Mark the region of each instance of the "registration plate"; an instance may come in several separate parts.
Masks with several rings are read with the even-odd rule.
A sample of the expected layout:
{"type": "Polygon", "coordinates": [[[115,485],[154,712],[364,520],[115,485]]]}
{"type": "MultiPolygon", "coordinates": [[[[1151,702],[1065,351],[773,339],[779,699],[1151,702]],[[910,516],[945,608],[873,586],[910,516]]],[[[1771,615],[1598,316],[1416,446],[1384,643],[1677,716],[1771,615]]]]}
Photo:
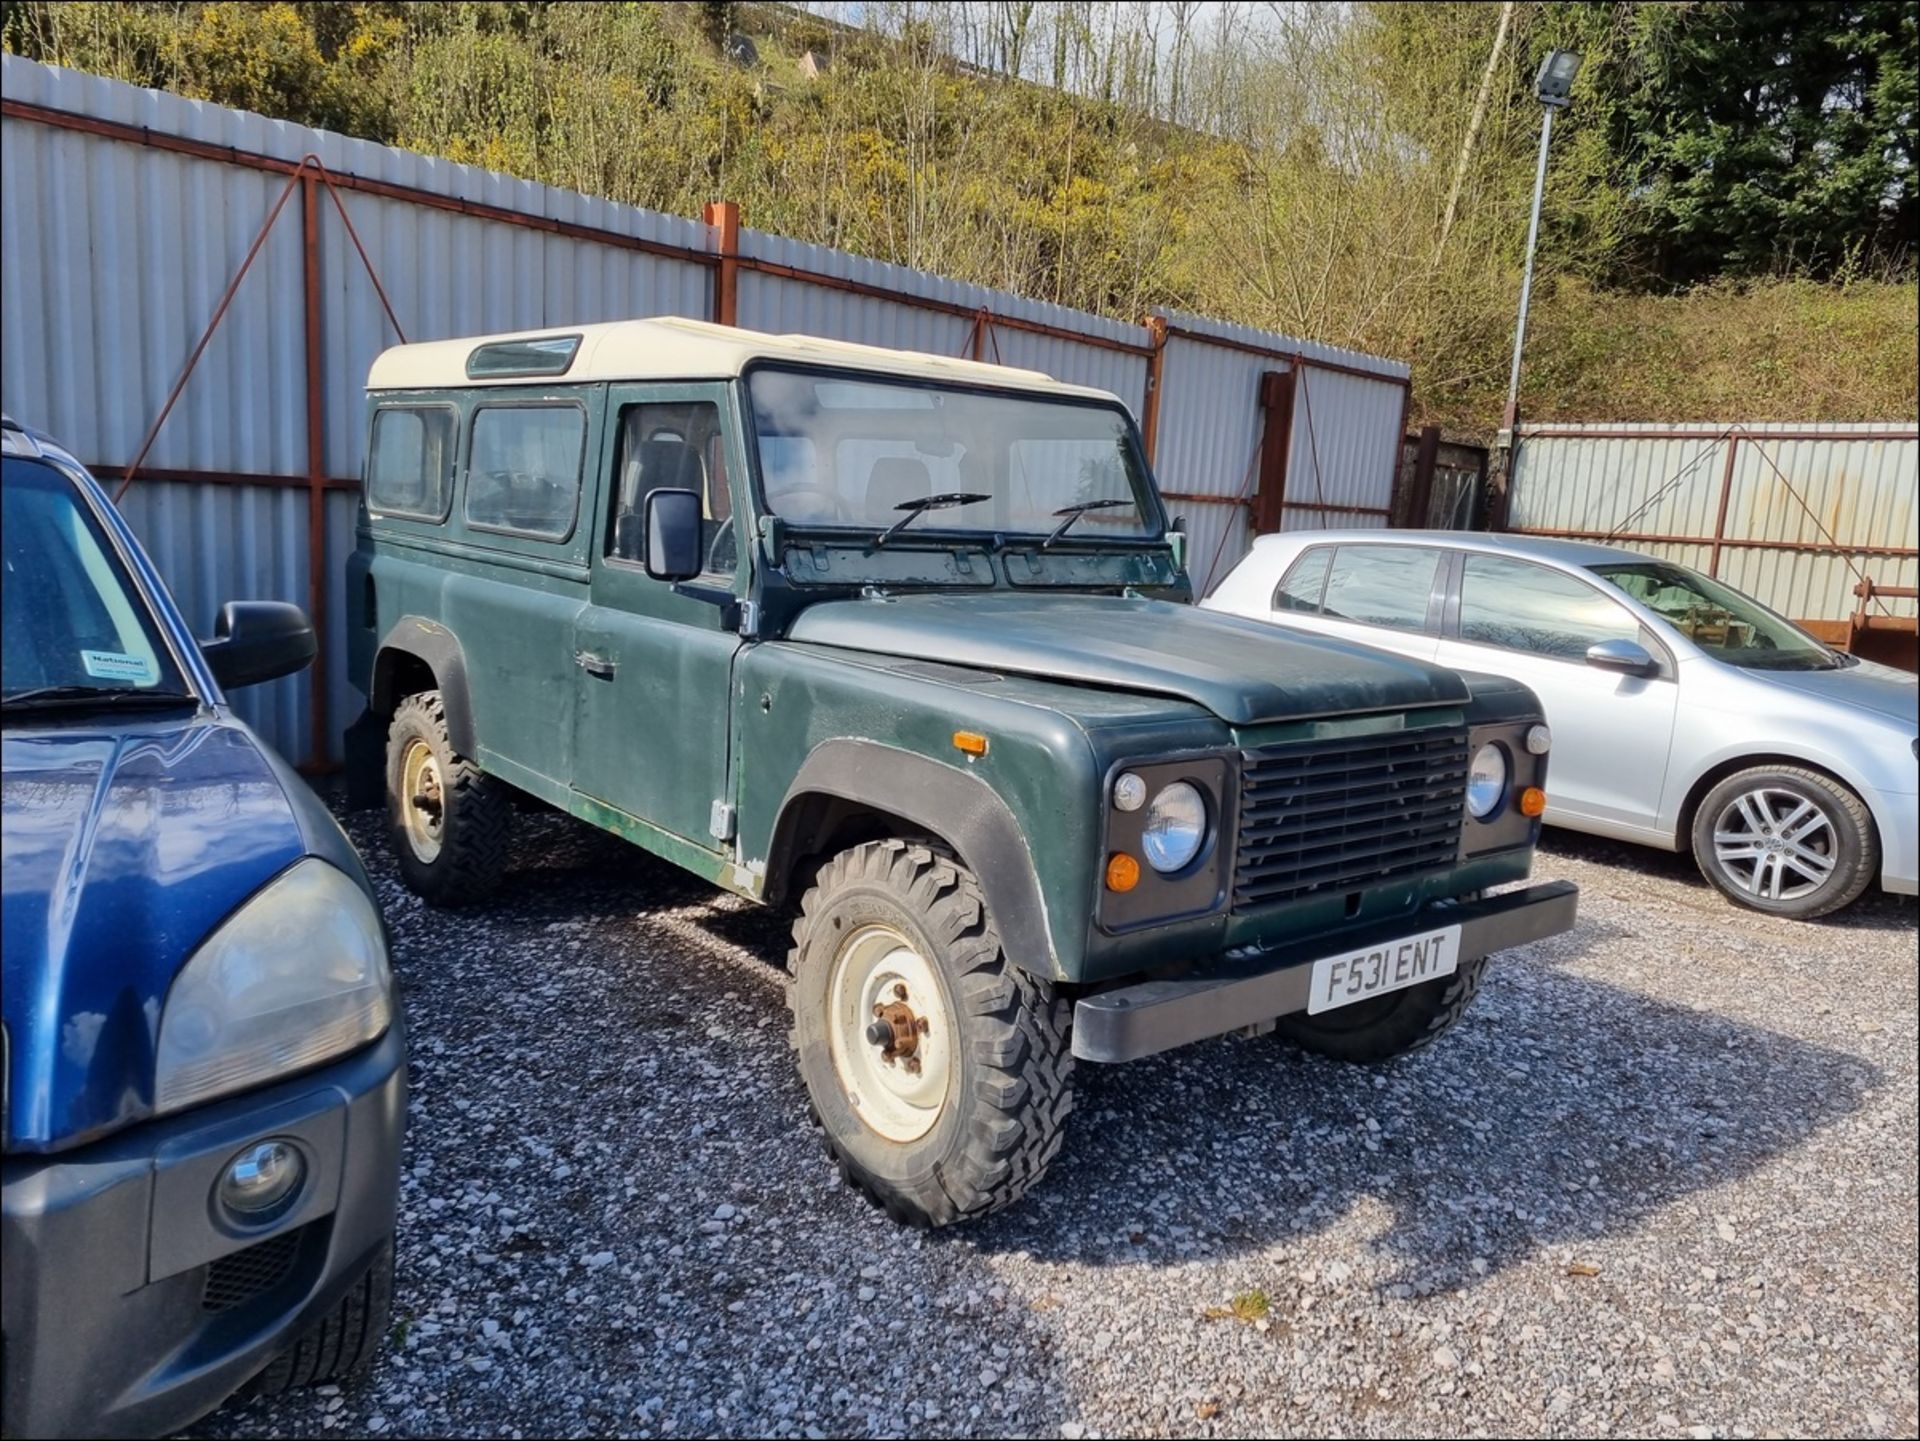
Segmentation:
{"type": "Polygon", "coordinates": [[[1458,964],[1461,926],[1455,925],[1392,941],[1370,948],[1313,962],[1307,1013],[1316,1014],[1455,973],[1458,964]]]}

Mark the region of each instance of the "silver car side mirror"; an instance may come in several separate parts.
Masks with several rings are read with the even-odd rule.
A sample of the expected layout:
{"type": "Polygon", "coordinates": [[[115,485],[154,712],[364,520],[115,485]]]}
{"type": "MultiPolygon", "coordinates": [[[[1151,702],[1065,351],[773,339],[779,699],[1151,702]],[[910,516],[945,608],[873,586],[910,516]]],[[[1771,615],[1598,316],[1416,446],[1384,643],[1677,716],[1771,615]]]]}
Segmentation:
{"type": "Polygon", "coordinates": [[[1585,653],[1586,664],[1597,668],[1642,677],[1658,675],[1659,664],[1648,650],[1636,641],[1621,639],[1610,639],[1593,644],[1585,653]]]}

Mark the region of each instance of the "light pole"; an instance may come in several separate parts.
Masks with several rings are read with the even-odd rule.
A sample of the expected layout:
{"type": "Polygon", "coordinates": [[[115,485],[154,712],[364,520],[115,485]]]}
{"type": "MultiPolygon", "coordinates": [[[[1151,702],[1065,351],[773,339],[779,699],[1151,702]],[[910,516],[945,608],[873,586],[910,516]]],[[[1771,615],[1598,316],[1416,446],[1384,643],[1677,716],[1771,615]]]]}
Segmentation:
{"type": "Polygon", "coordinates": [[[1570,86],[1581,64],[1581,57],[1572,51],[1554,50],[1544,58],[1536,75],[1535,90],[1543,106],[1542,126],[1513,353],[1511,375],[1502,428],[1510,436],[1518,417],[1517,404],[1534,262],[1554,112],[1568,106],[1570,86]]]}

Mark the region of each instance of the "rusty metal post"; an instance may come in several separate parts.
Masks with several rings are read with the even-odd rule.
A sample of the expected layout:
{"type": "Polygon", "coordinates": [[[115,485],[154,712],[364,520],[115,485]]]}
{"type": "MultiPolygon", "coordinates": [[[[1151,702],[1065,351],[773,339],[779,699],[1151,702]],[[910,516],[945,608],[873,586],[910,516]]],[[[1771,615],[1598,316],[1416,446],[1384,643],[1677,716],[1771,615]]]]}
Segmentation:
{"type": "Polygon", "coordinates": [[[989,323],[989,314],[986,308],[982,307],[975,313],[970,329],[968,345],[968,357],[977,362],[983,360],[985,351],[986,330],[989,323]]]}
{"type": "Polygon", "coordinates": [[[716,270],[713,302],[715,322],[729,326],[737,325],[738,270],[740,214],[738,205],[730,201],[712,201],[704,206],[703,219],[712,231],[715,251],[720,258],[716,270]]]}
{"type": "Polygon", "coordinates": [[[1259,382],[1258,399],[1264,417],[1259,456],[1258,482],[1253,502],[1252,524],[1255,534],[1273,533],[1281,529],[1290,449],[1296,371],[1264,371],[1259,382]]]}
{"type": "Polygon", "coordinates": [[[1727,452],[1711,545],[1707,572],[1710,577],[1717,578],[1735,474],[1738,436],[1730,434],[1727,438],[1727,452]]]}
{"type": "Polygon", "coordinates": [[[1438,425],[1422,426],[1417,443],[1413,474],[1399,524],[1405,528],[1424,528],[1430,523],[1432,490],[1442,430],[1438,425]]]}
{"type": "Polygon", "coordinates": [[[308,610],[316,635],[317,651],[309,671],[310,741],[308,763],[316,771],[330,768],[329,724],[326,508],[327,476],[325,466],[324,389],[319,241],[320,181],[311,168],[302,175],[307,482],[308,498],[308,610]]]}
{"type": "MultiPolygon", "coordinates": [[[[1412,384],[1410,375],[1402,384],[1402,397],[1399,416],[1394,434],[1394,443],[1390,468],[1387,507],[1390,517],[1400,511],[1401,498],[1398,493],[1403,476],[1403,448],[1411,407],[1412,384]]],[[[1390,518],[1389,525],[1397,523],[1390,518]]]]}
{"type": "Polygon", "coordinates": [[[1147,316],[1141,322],[1148,331],[1152,348],[1148,356],[1142,425],[1143,442],[1147,460],[1151,467],[1155,462],[1165,351],[1167,340],[1167,322],[1162,316],[1147,316]]]}

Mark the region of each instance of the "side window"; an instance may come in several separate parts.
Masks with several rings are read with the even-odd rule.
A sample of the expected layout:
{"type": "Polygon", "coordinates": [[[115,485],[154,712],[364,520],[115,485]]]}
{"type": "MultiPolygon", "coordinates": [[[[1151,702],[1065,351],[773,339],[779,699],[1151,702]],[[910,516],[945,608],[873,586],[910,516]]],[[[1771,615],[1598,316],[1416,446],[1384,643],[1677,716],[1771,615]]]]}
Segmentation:
{"type": "Polygon", "coordinates": [[[1313,547],[1297,557],[1276,588],[1272,600],[1273,610],[1300,613],[1315,613],[1319,612],[1333,550],[1327,547],[1313,547]]]}
{"type": "Polygon", "coordinates": [[[1640,639],[1638,620],[1594,587],[1574,577],[1525,561],[1474,553],[1465,558],[1460,585],[1459,637],[1462,641],[1519,650],[1549,657],[1579,661],[1591,645],[1607,639],[1640,639]]]}
{"type": "Polygon", "coordinates": [[[1396,629],[1423,630],[1426,624],[1434,582],[1441,557],[1437,550],[1404,545],[1356,545],[1337,547],[1327,576],[1321,612],[1328,617],[1396,629]]]}
{"type": "Polygon", "coordinates": [[[572,534],[581,484],[581,466],[586,430],[586,414],[578,405],[563,403],[525,406],[487,406],[474,412],[467,467],[466,518],[471,525],[549,539],[563,539],[572,534]]]}
{"type": "Polygon", "coordinates": [[[703,542],[707,573],[731,577],[737,567],[738,545],[726,465],[726,438],[717,404],[709,401],[693,402],[651,402],[627,406],[621,411],[612,527],[609,532],[608,554],[616,559],[639,564],[644,549],[644,496],[658,488],[692,489],[703,498],[703,542]]]}
{"type": "Polygon", "coordinates": [[[438,521],[445,518],[453,471],[457,414],[450,406],[381,408],[374,415],[367,468],[367,497],[370,510],[438,521]]]}

